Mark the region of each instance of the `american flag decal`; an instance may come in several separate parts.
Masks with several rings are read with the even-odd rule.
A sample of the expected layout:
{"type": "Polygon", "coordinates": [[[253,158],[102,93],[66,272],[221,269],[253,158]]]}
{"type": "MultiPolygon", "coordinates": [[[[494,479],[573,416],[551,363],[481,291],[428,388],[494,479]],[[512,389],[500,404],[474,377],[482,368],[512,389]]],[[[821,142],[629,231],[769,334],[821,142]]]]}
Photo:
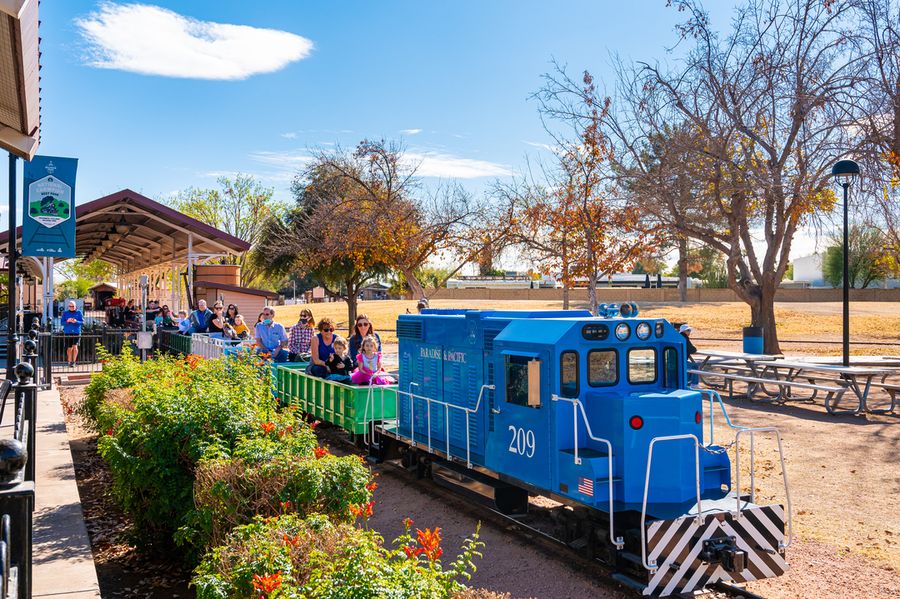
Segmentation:
{"type": "Polygon", "coordinates": [[[584,477],[580,477],[578,482],[578,486],[577,488],[579,492],[585,495],[593,497],[594,491],[594,487],[593,480],[584,477]]]}

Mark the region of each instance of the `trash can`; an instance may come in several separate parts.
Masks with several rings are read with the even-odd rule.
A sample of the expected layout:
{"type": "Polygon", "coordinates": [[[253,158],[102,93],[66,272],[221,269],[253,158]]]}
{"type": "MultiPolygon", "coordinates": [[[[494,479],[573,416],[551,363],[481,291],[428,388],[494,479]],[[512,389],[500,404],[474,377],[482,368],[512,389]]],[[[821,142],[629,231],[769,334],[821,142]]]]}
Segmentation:
{"type": "Polygon", "coordinates": [[[743,353],[762,354],[764,351],[764,339],[762,327],[751,326],[743,328],[743,353]]]}

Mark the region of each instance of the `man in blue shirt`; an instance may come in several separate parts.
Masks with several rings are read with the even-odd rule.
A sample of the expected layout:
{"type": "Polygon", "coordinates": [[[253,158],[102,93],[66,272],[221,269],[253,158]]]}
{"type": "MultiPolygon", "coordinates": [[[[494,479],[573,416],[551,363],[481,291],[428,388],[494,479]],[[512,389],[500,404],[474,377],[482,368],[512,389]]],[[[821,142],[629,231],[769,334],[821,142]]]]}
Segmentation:
{"type": "Polygon", "coordinates": [[[187,334],[202,333],[208,332],[209,324],[213,317],[213,312],[208,309],[206,300],[200,299],[197,303],[197,309],[192,312],[189,317],[189,326],[187,330],[187,334]]]}
{"type": "Polygon", "coordinates": [[[77,310],[76,301],[69,301],[67,305],[67,310],[61,314],[61,320],[63,328],[63,332],[66,338],[66,352],[68,365],[73,368],[77,360],[80,336],[84,320],[82,312],[77,310]]]}
{"type": "Polygon", "coordinates": [[[272,359],[276,362],[286,362],[288,358],[287,346],[289,338],[282,324],[274,322],[274,308],[267,306],[262,310],[263,320],[256,324],[255,331],[256,342],[258,346],[258,351],[271,353],[272,359]]]}

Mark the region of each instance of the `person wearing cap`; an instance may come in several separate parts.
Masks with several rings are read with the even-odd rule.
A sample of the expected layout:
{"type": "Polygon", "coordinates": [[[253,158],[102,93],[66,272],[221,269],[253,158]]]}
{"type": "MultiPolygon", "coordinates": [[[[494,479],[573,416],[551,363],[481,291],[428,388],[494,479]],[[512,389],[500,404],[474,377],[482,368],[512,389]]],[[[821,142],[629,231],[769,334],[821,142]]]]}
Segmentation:
{"type": "Polygon", "coordinates": [[[62,313],[60,318],[63,326],[63,333],[66,338],[66,350],[67,360],[69,367],[73,367],[77,361],[78,353],[78,347],[84,319],[82,312],[77,309],[76,302],[70,300],[67,304],[67,310],[62,313]]]}
{"type": "Polygon", "coordinates": [[[692,331],[692,327],[686,323],[679,326],[679,333],[685,338],[686,344],[686,348],[687,356],[689,360],[693,361],[693,356],[697,350],[690,339],[690,335],[692,331]]]}
{"type": "Polygon", "coordinates": [[[421,313],[425,308],[426,310],[429,306],[427,298],[423,298],[418,301],[416,308],[417,309],[417,313],[421,313]]]}

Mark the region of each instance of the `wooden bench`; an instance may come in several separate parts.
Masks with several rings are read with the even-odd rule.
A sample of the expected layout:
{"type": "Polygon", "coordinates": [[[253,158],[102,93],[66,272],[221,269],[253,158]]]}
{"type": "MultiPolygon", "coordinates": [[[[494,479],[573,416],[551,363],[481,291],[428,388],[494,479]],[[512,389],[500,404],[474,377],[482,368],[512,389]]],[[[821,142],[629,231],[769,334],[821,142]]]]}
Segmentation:
{"type": "MultiPolygon", "coordinates": [[[[747,397],[750,398],[752,394],[752,386],[776,385],[780,390],[776,398],[781,402],[787,401],[789,397],[785,390],[789,391],[794,388],[808,389],[813,391],[826,393],[826,405],[834,400],[839,400],[847,389],[846,385],[833,386],[814,383],[805,383],[792,380],[761,378],[761,377],[710,371],[690,370],[688,374],[693,374],[701,378],[721,378],[727,381],[729,393],[729,399],[733,399],[733,382],[742,382],[748,385],[747,397]]],[[[803,398],[809,400],[811,398],[803,398]]]]}

